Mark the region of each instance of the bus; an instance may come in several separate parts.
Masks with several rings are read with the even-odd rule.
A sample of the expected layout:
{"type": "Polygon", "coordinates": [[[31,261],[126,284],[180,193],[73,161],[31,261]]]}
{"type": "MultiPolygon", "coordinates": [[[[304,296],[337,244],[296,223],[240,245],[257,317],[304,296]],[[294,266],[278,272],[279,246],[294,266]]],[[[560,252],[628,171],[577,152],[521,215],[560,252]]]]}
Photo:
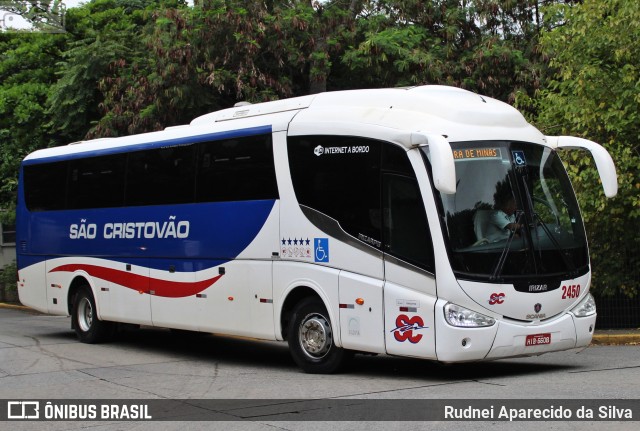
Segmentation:
{"type": "Polygon", "coordinates": [[[99,139],[34,151],[21,163],[17,210],[18,292],[22,303],[44,313],[71,316],[71,326],[82,343],[107,341],[119,323],[285,341],[294,360],[306,373],[336,373],[354,353],[386,354],[448,362],[476,361],[534,355],[589,346],[597,315],[590,289],[591,270],[584,226],[576,197],[559,155],[569,149],[586,149],[593,155],[606,196],[617,194],[616,166],[604,147],[582,138],[544,135],[508,104],[461,89],[440,86],[339,91],[224,109],[194,119],[190,124],[133,136],[99,139]]]}

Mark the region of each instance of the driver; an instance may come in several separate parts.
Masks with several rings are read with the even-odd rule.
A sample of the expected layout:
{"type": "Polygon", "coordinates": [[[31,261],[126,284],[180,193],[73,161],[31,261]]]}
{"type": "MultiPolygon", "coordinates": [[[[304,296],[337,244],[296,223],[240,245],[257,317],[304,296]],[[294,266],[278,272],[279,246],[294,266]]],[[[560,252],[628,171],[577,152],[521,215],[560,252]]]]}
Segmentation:
{"type": "Polygon", "coordinates": [[[513,231],[515,235],[519,235],[517,231],[521,228],[521,224],[516,223],[516,218],[515,213],[517,208],[515,199],[509,187],[505,187],[502,181],[496,187],[496,192],[494,195],[494,210],[491,214],[486,231],[486,238],[492,242],[503,240],[508,238],[513,231]]]}

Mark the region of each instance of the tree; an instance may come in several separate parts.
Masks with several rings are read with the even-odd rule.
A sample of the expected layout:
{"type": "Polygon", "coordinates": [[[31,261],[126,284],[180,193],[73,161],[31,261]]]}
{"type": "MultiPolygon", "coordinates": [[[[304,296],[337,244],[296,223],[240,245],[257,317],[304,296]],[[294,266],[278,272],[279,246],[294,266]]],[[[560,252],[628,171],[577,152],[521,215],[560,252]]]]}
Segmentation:
{"type": "Polygon", "coordinates": [[[92,136],[113,136],[158,130],[168,126],[186,123],[198,115],[232,105],[237,100],[266,100],[273,97],[289,95],[286,77],[279,81],[264,68],[263,59],[269,54],[265,47],[265,23],[268,19],[263,5],[229,0],[209,0],[193,8],[177,7],[165,7],[154,10],[140,37],[143,55],[131,56],[111,63],[106,74],[98,81],[104,100],[101,105],[103,116],[91,133],[92,136]]]}
{"type": "MultiPolygon", "coordinates": [[[[47,95],[50,87],[55,81],[55,64],[59,59],[64,40],[63,35],[35,33],[6,33],[0,35],[0,209],[11,209],[15,207],[18,170],[21,159],[32,151],[50,145],[51,137],[46,110],[47,95]]],[[[10,224],[15,212],[6,211],[3,217],[9,217],[3,221],[10,224]]]]}
{"type": "Polygon", "coordinates": [[[381,87],[426,84],[442,84],[458,86],[506,101],[513,102],[519,90],[531,95],[540,86],[540,72],[538,68],[542,63],[535,48],[543,24],[539,17],[537,1],[518,1],[446,0],[442,2],[414,0],[379,0],[369,2],[362,14],[368,19],[358,19],[358,42],[348,48],[342,60],[348,64],[360,81],[356,85],[364,87],[381,87]]]}
{"type": "Polygon", "coordinates": [[[59,136],[61,144],[84,139],[88,134],[91,126],[99,121],[103,115],[99,107],[104,99],[99,83],[106,77],[112,65],[124,62],[128,64],[144,56],[145,48],[140,41],[143,28],[147,23],[153,7],[158,5],[154,0],[95,0],[79,8],[71,9],[67,15],[67,47],[57,65],[58,79],[50,91],[47,103],[52,128],[59,136]]]}
{"type": "Polygon", "coordinates": [[[160,129],[167,126],[183,124],[204,113],[231,106],[238,101],[256,102],[324,91],[331,73],[331,56],[340,51],[340,41],[355,17],[360,1],[334,1],[322,3],[307,1],[246,2],[235,0],[209,0],[198,2],[195,8],[164,7],[155,11],[141,38],[146,56],[123,59],[111,63],[99,86],[104,99],[102,103],[103,117],[89,135],[96,136],[112,136],[124,133],[136,133],[160,129]]]}
{"type": "Polygon", "coordinates": [[[582,208],[590,240],[594,287],[601,295],[620,291],[630,295],[637,294],[640,263],[638,248],[640,244],[640,189],[638,140],[640,136],[640,48],[637,41],[640,36],[640,3],[623,0],[584,0],[583,4],[567,5],[556,5],[545,10],[545,14],[556,17],[556,27],[543,33],[542,42],[543,53],[550,58],[555,73],[535,100],[539,114],[537,121],[540,128],[548,135],[574,134],[599,142],[608,149],[617,165],[619,190],[617,198],[607,200],[597,185],[598,177],[590,157],[581,153],[564,155],[582,208]]]}
{"type": "MultiPolygon", "coordinates": [[[[136,32],[145,22],[142,13],[147,5],[152,4],[150,0],[97,0],[80,8],[70,9],[65,15],[67,33],[30,32],[0,33],[0,143],[0,209],[11,209],[15,207],[19,163],[28,153],[44,147],[64,144],[84,138],[92,122],[98,121],[101,116],[98,106],[102,97],[98,88],[98,83],[110,63],[131,56],[136,44],[136,32]]],[[[25,13],[39,7],[57,5],[56,1],[47,3],[28,2],[23,5],[25,13]]],[[[2,212],[5,222],[10,222],[14,215],[13,211],[2,212]]]]}

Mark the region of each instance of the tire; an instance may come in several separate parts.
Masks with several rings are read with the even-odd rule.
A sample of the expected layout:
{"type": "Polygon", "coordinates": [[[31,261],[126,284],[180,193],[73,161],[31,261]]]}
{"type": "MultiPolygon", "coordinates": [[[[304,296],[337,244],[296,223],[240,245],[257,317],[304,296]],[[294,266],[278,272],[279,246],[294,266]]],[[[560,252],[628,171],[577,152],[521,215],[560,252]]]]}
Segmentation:
{"type": "Polygon", "coordinates": [[[288,335],[288,341],[290,352],[295,362],[304,372],[314,374],[329,374],[339,371],[351,357],[352,353],[336,346],[333,339],[333,332],[329,316],[323,303],[318,298],[305,298],[294,307],[292,316],[289,322],[288,335]]]}
{"type": "Polygon", "coordinates": [[[72,328],[74,329],[79,340],[84,343],[93,344],[100,343],[108,340],[113,333],[114,325],[110,322],[100,321],[97,316],[97,310],[94,298],[88,286],[82,286],[79,290],[74,299],[72,311],[72,328]]]}

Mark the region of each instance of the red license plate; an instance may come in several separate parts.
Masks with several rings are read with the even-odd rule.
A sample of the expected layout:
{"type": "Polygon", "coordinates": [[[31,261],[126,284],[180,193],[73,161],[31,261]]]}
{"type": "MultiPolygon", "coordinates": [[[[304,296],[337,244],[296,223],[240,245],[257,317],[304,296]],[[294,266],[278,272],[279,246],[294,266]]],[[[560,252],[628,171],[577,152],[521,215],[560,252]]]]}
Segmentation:
{"type": "Polygon", "coordinates": [[[525,342],[525,346],[533,346],[550,344],[551,342],[551,334],[549,333],[545,333],[543,334],[539,334],[527,335],[526,338],[525,342]]]}

